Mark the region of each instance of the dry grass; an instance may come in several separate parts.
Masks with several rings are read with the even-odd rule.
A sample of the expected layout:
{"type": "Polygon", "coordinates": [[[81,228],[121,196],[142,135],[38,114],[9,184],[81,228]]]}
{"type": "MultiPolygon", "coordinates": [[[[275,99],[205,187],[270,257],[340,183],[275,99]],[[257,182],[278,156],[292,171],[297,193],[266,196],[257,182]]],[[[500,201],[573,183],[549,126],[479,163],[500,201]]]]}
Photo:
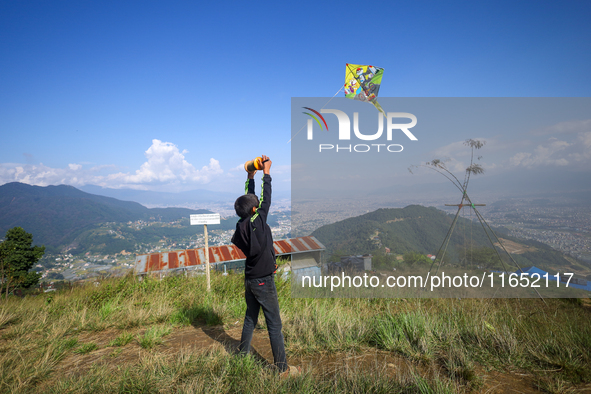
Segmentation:
{"type": "Polygon", "coordinates": [[[0,392],[7,392],[315,392],[410,392],[414,393],[465,392],[486,386],[483,370],[522,371],[531,377],[532,385],[550,392],[567,392],[591,381],[591,312],[579,303],[556,299],[547,300],[547,306],[537,299],[427,299],[303,299],[290,297],[290,283],[278,281],[286,347],[291,359],[310,360],[313,369],[296,380],[280,381],[267,364],[254,357],[237,357],[227,353],[227,348],[212,340],[215,345],[202,352],[166,347],[166,338],[187,327],[239,327],[244,312],[243,277],[232,274],[226,277],[213,274],[212,293],[206,293],[204,278],[167,278],[161,281],[149,279],[140,282],[131,277],[104,281],[100,286],[79,287],[54,294],[4,300],[0,306],[0,392]],[[365,362],[351,363],[343,360],[365,360],[371,350],[402,362],[405,373],[394,374],[388,365],[398,363],[390,360],[371,366],[365,362]],[[327,360],[334,360],[334,369],[322,369],[327,360]]]}

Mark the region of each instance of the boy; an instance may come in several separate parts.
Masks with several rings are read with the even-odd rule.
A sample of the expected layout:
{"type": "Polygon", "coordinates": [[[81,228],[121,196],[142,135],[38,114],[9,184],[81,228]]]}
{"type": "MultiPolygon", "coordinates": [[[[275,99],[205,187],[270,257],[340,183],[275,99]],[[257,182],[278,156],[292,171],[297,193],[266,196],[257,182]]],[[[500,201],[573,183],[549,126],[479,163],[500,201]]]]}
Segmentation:
{"type": "Polygon", "coordinates": [[[247,306],[239,348],[241,354],[249,353],[253,332],[258,320],[259,309],[262,307],[268,330],[275,365],[282,376],[295,375],[300,371],[293,367],[288,367],[284,345],[284,339],[281,331],[282,327],[277,294],[274,279],[274,273],[277,268],[275,261],[275,255],[271,230],[267,223],[267,218],[271,202],[271,183],[270,170],[272,162],[267,156],[262,155],[263,163],[263,182],[261,200],[254,194],[254,177],[256,170],[248,173],[246,184],[246,194],[238,198],[234,205],[237,214],[240,218],[236,226],[236,230],[231,241],[246,255],[245,272],[245,298],[247,306]]]}

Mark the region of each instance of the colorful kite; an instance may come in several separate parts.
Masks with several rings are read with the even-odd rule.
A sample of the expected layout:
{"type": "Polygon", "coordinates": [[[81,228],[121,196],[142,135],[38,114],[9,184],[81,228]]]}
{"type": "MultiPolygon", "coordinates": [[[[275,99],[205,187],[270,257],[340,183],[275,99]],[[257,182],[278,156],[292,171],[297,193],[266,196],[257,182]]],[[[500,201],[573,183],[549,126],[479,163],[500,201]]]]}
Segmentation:
{"type": "Polygon", "coordinates": [[[386,118],[386,114],[385,112],[377,101],[377,97],[380,86],[383,73],[383,68],[365,65],[346,64],[346,74],[344,88],[346,97],[352,99],[363,101],[372,103],[386,118]]]}

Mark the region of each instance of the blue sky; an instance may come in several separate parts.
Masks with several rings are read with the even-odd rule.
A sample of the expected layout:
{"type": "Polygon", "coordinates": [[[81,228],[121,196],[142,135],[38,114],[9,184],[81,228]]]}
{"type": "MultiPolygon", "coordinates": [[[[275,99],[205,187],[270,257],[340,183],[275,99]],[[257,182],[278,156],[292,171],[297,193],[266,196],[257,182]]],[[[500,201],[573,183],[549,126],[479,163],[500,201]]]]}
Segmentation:
{"type": "MultiPolygon", "coordinates": [[[[67,183],[77,187],[92,183],[106,187],[169,191],[200,189],[234,191],[245,176],[239,165],[263,153],[271,157],[278,186],[287,188],[290,178],[291,97],[331,97],[343,84],[345,63],[373,64],[386,69],[379,97],[589,97],[591,89],[591,3],[583,1],[557,2],[534,1],[462,2],[409,1],[403,2],[230,2],[226,3],[131,1],[119,2],[59,1],[0,1],[0,184],[16,181],[39,185],[67,183]]],[[[534,155],[550,136],[544,134],[544,141],[524,137],[517,153],[534,155]]],[[[439,146],[424,145],[425,157],[464,139],[453,134],[439,146]]],[[[581,119],[583,126],[564,143],[573,144],[583,139],[590,126],[581,119]]],[[[493,137],[505,143],[515,137],[500,132],[493,137]]]]}

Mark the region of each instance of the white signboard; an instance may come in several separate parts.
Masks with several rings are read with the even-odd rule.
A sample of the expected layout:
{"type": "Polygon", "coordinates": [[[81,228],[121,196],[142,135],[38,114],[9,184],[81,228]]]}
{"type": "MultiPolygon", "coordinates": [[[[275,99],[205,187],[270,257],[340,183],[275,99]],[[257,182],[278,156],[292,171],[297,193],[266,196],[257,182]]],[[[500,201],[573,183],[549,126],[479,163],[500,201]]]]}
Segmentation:
{"type": "Polygon", "coordinates": [[[190,215],[190,224],[193,225],[216,224],[220,224],[220,215],[221,214],[218,213],[214,214],[196,214],[190,215]]]}

